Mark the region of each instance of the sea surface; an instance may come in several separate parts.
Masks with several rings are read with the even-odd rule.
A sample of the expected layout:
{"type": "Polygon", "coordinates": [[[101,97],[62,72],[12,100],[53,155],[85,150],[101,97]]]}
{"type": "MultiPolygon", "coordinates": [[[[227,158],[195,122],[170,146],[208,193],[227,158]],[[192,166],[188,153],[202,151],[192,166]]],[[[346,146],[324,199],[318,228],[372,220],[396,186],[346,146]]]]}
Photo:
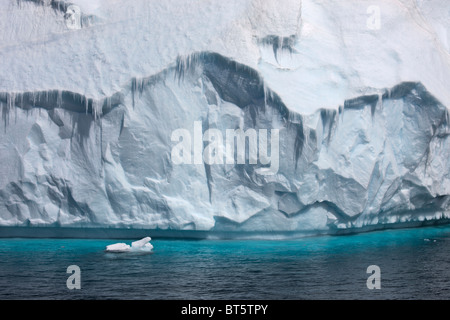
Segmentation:
{"type": "Polygon", "coordinates": [[[80,239],[28,239],[22,238],[0,239],[0,299],[164,299],[259,299],[282,300],[315,299],[450,299],[450,226],[411,229],[391,230],[344,236],[323,236],[292,240],[153,240],[154,251],[150,254],[106,253],[104,248],[111,243],[124,242],[130,244],[130,240],[112,239],[108,240],[80,239]],[[80,268],[79,279],[80,289],[69,289],[66,282],[72,274],[66,271],[71,264],[80,268]],[[366,269],[373,264],[379,267],[380,289],[369,289],[367,283],[372,274],[366,269]]]}

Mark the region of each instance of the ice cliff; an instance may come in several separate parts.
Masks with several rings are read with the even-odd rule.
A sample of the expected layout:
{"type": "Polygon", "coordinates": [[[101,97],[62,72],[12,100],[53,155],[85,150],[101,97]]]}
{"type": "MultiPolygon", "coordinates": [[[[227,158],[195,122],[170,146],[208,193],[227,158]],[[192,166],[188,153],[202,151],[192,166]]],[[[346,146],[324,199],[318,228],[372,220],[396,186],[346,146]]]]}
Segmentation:
{"type": "MultiPolygon", "coordinates": [[[[448,81],[450,77],[448,22],[440,17],[449,7],[445,2],[433,1],[425,9],[416,1],[380,1],[381,28],[373,31],[366,23],[368,2],[363,4],[346,1],[288,1],[281,7],[274,1],[199,1],[188,5],[182,1],[153,2],[143,1],[23,1],[2,3],[2,45],[0,49],[0,160],[0,226],[102,227],[223,232],[278,232],[321,233],[433,221],[446,221],[450,216],[450,126],[448,81]],[[257,132],[279,131],[278,167],[274,174],[260,174],[267,164],[250,162],[251,147],[247,147],[245,163],[174,163],[172,150],[177,143],[172,136],[175,130],[182,129],[194,136],[200,123],[200,134],[253,129],[257,132]],[[65,22],[69,5],[78,5],[81,13],[79,28],[70,28],[65,22]]],[[[203,149],[212,141],[203,136],[201,141],[203,149]]]]}

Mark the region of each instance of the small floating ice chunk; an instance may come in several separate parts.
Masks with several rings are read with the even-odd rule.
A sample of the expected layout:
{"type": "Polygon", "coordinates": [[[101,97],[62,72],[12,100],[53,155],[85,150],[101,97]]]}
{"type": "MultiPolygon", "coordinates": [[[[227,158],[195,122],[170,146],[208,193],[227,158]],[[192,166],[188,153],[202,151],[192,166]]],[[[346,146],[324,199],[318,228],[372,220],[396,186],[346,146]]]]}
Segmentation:
{"type": "Polygon", "coordinates": [[[141,247],[136,249],[134,248],[132,248],[133,251],[144,252],[148,252],[152,251],[153,247],[154,246],[149,243],[146,243],[145,245],[141,247]]]}
{"type": "Polygon", "coordinates": [[[153,245],[152,245],[148,242],[152,239],[150,237],[146,237],[142,239],[131,243],[131,246],[127,244],[123,243],[118,243],[109,245],[106,247],[106,251],[109,252],[149,252],[153,249],[153,245]]]}
{"type": "Polygon", "coordinates": [[[106,248],[106,251],[111,252],[125,252],[130,251],[131,247],[128,245],[124,243],[118,243],[110,245],[109,244],[106,248]]]}
{"type": "Polygon", "coordinates": [[[131,243],[132,248],[141,248],[145,246],[151,239],[150,237],[146,237],[140,240],[136,241],[135,241],[131,243]]]}

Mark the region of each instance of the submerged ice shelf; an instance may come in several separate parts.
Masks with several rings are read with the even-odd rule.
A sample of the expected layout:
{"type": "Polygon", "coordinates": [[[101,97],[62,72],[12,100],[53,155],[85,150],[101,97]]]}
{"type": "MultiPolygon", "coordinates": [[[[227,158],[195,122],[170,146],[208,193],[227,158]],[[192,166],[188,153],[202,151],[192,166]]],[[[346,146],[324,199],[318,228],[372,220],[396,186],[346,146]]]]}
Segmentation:
{"type": "Polygon", "coordinates": [[[325,19],[327,11],[345,4],[332,2],[328,9],[313,1],[290,1],[284,10],[270,1],[244,0],[232,6],[211,2],[198,12],[175,0],[168,5],[138,1],[129,4],[130,13],[99,0],[93,5],[78,1],[85,15],[99,17],[91,24],[69,32],[64,25],[64,1],[25,1],[5,7],[3,12],[29,14],[32,23],[41,19],[31,14],[36,11],[48,18],[37,33],[23,34],[17,31],[30,26],[15,16],[2,35],[4,44],[0,52],[2,74],[10,74],[11,65],[22,80],[5,78],[0,89],[0,159],[4,165],[0,169],[0,227],[146,230],[191,232],[203,237],[203,232],[222,236],[232,233],[250,237],[254,234],[292,235],[333,233],[445,222],[450,218],[450,121],[447,92],[442,85],[449,76],[450,65],[443,35],[436,36],[425,20],[417,19],[413,6],[406,16],[402,6],[383,1],[383,12],[402,21],[387,37],[386,30],[353,32],[341,21],[352,21],[359,26],[361,18],[348,19],[350,14],[338,10],[334,21],[325,19]],[[226,137],[228,131],[248,133],[246,158],[229,162],[226,137]],[[412,37],[425,53],[427,67],[417,66],[409,42],[393,40],[399,33],[399,39],[412,37]],[[32,57],[40,57],[43,40],[47,54],[31,64],[15,50],[18,40],[25,51],[32,50],[32,57]],[[189,154],[189,163],[173,162],[173,147],[178,144],[185,146],[182,155],[189,154]],[[275,159],[280,160],[273,175],[262,174],[275,159]],[[170,10],[174,3],[187,10],[182,18],[170,10]],[[177,130],[193,140],[174,141],[173,133],[177,130]],[[163,34],[169,29],[174,39],[170,44],[156,34],[163,34]],[[170,24],[174,17],[187,30],[184,34],[170,24]],[[273,151],[268,161],[261,158],[262,146],[267,146],[266,157],[273,151]],[[204,152],[212,151],[213,162],[204,161],[204,152]],[[122,26],[119,39],[112,31],[118,24],[122,26]],[[272,131],[279,133],[279,140],[270,140],[272,131]],[[152,21],[153,31],[142,21],[152,21]],[[205,19],[192,19],[203,12],[205,19]],[[373,56],[372,52],[379,52],[380,60],[373,56]]]}

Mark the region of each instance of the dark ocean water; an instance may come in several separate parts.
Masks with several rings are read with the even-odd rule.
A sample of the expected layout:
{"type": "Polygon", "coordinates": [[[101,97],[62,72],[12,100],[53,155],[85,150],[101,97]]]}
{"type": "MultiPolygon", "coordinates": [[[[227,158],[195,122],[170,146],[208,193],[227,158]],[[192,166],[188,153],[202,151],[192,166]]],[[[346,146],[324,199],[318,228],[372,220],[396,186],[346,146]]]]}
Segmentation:
{"type": "Polygon", "coordinates": [[[450,299],[450,226],[382,231],[355,235],[314,237],[296,240],[151,240],[155,250],[150,254],[113,254],[104,252],[106,245],[118,242],[130,243],[130,240],[42,239],[0,239],[0,299],[238,299],[269,299],[273,300],[298,299],[450,299]],[[366,268],[371,265],[379,265],[381,289],[368,290],[366,283],[369,275],[366,268]],[[70,275],[66,272],[69,265],[79,265],[81,289],[68,290],[66,281],[70,275]]]}

